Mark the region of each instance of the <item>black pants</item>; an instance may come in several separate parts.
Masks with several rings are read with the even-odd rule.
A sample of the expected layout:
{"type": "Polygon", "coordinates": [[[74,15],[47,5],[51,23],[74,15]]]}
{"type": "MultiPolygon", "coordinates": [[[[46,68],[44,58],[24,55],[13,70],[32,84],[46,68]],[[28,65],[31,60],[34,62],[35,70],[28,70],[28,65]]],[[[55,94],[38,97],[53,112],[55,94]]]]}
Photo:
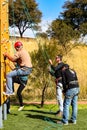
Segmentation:
{"type": "Polygon", "coordinates": [[[10,112],[10,97],[8,97],[6,101],[7,107],[7,114],[11,113],[10,112]]]}
{"type": "Polygon", "coordinates": [[[17,91],[17,95],[19,100],[20,106],[23,106],[23,103],[22,94],[21,94],[23,90],[25,87],[23,84],[20,84],[18,90],[17,91]]]}
{"type": "Polygon", "coordinates": [[[21,94],[27,83],[27,79],[26,81],[23,81],[19,78],[21,77],[15,76],[17,77],[13,77],[13,86],[14,84],[14,83],[18,83],[19,85],[17,92],[17,94],[19,101],[20,106],[23,106],[23,103],[22,94],[21,94]]]}

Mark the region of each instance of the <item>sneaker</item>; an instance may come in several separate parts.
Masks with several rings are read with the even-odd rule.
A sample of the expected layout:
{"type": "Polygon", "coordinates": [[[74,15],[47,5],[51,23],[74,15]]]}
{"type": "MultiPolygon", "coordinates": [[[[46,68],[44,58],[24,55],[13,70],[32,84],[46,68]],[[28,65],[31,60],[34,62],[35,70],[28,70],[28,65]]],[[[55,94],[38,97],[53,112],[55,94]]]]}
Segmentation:
{"type": "Polygon", "coordinates": [[[65,123],[61,121],[57,121],[57,124],[68,125],[68,121],[67,123],[65,123]]]}
{"type": "Polygon", "coordinates": [[[20,106],[22,107],[19,107],[18,111],[19,111],[23,110],[24,106],[20,106]]]}
{"type": "Polygon", "coordinates": [[[76,124],[76,121],[74,121],[70,120],[69,123],[76,124]]]}
{"type": "Polygon", "coordinates": [[[9,93],[3,92],[3,95],[7,96],[14,95],[16,94],[14,93],[9,93]]]}
{"type": "Polygon", "coordinates": [[[15,95],[14,91],[13,93],[10,93],[10,95],[15,95]]]}
{"type": "Polygon", "coordinates": [[[74,121],[73,124],[76,124],[76,121],[74,121]]]}
{"type": "Polygon", "coordinates": [[[67,123],[63,123],[63,125],[68,125],[68,121],[67,123]]]}
{"type": "Polygon", "coordinates": [[[63,122],[61,121],[57,121],[57,124],[61,124],[62,126],[63,122]]]}
{"type": "Polygon", "coordinates": [[[3,92],[3,95],[8,96],[9,96],[11,95],[5,92],[3,92]]]}

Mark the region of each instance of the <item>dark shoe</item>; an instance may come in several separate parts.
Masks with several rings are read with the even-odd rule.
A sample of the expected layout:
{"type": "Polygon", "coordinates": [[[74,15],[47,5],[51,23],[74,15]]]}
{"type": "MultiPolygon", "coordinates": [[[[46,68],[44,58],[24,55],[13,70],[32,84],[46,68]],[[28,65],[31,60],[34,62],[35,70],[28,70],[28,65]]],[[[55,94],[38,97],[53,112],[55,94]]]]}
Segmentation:
{"type": "Polygon", "coordinates": [[[11,114],[8,110],[7,113],[7,114],[11,114]]]}
{"type": "Polygon", "coordinates": [[[61,117],[62,117],[63,113],[64,112],[60,111],[55,115],[61,117]]]}
{"type": "Polygon", "coordinates": [[[61,111],[59,109],[57,112],[54,113],[57,114],[61,111]]]}
{"type": "Polygon", "coordinates": [[[74,124],[76,124],[76,120],[74,121],[70,120],[69,123],[74,124]]]}

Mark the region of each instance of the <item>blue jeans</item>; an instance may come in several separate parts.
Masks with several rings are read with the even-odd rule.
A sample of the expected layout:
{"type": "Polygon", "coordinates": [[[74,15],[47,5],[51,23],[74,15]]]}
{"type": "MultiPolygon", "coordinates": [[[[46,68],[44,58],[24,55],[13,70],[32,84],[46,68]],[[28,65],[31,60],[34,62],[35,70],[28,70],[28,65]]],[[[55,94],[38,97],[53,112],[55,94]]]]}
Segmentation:
{"type": "Polygon", "coordinates": [[[59,111],[63,112],[63,100],[62,93],[63,87],[62,83],[58,83],[57,86],[57,92],[56,90],[58,104],[59,106],[59,111]]]}
{"type": "Polygon", "coordinates": [[[79,88],[71,88],[73,89],[68,89],[66,93],[65,94],[64,104],[63,109],[63,118],[62,119],[63,123],[68,123],[69,117],[69,108],[71,104],[72,108],[72,113],[71,118],[72,122],[76,122],[77,118],[77,102],[78,98],[79,88]]]}
{"type": "Polygon", "coordinates": [[[28,68],[24,70],[23,71],[20,67],[19,69],[16,69],[10,72],[6,75],[6,93],[9,94],[13,93],[13,77],[18,76],[20,77],[21,76],[29,75],[31,73],[32,69],[33,68],[28,68]]]}

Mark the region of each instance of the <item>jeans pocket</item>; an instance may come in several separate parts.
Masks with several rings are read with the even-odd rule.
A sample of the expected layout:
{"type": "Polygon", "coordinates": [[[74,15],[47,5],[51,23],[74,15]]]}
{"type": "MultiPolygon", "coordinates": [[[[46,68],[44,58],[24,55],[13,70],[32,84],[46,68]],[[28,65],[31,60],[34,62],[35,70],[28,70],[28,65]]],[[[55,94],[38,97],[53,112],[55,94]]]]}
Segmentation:
{"type": "Polygon", "coordinates": [[[73,97],[75,95],[65,95],[65,97],[69,99],[73,97]]]}

